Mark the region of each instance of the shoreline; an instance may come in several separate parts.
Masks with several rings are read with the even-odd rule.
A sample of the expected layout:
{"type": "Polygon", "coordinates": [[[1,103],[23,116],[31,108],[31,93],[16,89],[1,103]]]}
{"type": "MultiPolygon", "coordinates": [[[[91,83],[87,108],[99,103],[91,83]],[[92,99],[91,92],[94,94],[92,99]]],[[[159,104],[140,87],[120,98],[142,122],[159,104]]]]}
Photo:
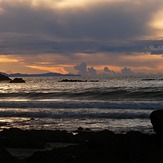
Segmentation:
{"type": "Polygon", "coordinates": [[[103,162],[101,163],[113,162],[142,163],[147,162],[152,163],[163,162],[163,142],[162,138],[155,134],[145,134],[138,131],[130,131],[124,134],[116,134],[113,132],[108,130],[96,131],[92,131],[88,129],[84,129],[80,128],[74,133],[68,132],[64,130],[23,130],[16,128],[11,128],[9,129],[5,129],[0,132],[0,152],[1,156],[0,158],[0,162],[15,163],[27,163],[40,162],[38,163],[46,162],[50,163],[54,162],[59,163],[83,163],[92,162],[96,163],[103,162]]]}

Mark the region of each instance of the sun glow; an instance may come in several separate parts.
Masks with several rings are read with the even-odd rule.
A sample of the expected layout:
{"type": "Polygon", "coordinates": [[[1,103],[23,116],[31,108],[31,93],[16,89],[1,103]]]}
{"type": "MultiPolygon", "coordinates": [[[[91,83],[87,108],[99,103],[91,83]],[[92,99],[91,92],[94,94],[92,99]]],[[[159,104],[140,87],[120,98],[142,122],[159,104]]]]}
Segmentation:
{"type": "Polygon", "coordinates": [[[30,65],[32,66],[25,66],[33,69],[48,71],[51,72],[55,72],[65,74],[69,73],[61,66],[53,67],[36,66],[32,65],[34,66],[30,65]]]}
{"type": "MultiPolygon", "coordinates": [[[[14,5],[19,5],[21,4],[29,6],[33,8],[45,7],[53,9],[64,9],[69,8],[84,7],[88,7],[88,3],[90,5],[100,3],[113,2],[113,0],[15,0],[17,1],[13,0],[0,0],[0,6],[6,3],[10,4],[12,7],[12,5],[16,6],[14,5]]],[[[125,1],[123,0],[117,0],[117,2],[121,1],[125,1]]]]}
{"type": "Polygon", "coordinates": [[[0,63],[7,63],[11,62],[9,63],[15,62],[19,62],[19,60],[14,58],[12,57],[14,56],[10,56],[0,55],[0,63]]]}
{"type": "Polygon", "coordinates": [[[155,14],[151,23],[150,24],[151,27],[155,30],[155,34],[160,37],[163,36],[163,18],[162,20],[163,16],[163,12],[161,11],[159,11],[159,12],[155,14]]]}
{"type": "Polygon", "coordinates": [[[126,60],[127,61],[131,61],[129,62],[134,61],[135,61],[135,59],[139,60],[139,62],[143,62],[154,61],[162,61],[163,63],[163,57],[161,55],[157,55],[145,54],[144,55],[142,54],[140,55],[136,55],[126,56],[122,56],[121,58],[126,60]]]}

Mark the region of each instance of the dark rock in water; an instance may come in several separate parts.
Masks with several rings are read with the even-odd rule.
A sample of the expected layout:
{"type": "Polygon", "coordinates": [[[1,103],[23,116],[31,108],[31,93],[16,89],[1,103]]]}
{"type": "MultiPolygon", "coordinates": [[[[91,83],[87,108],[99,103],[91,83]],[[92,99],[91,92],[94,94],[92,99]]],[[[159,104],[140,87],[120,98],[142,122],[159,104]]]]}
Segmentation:
{"type": "Polygon", "coordinates": [[[0,81],[6,81],[11,80],[9,77],[4,75],[0,74],[0,81]]]}
{"type": "Polygon", "coordinates": [[[144,78],[146,79],[142,79],[142,81],[152,81],[157,79],[154,78],[144,78]]]}
{"type": "Polygon", "coordinates": [[[161,135],[159,134],[163,135],[163,110],[156,110],[154,111],[150,114],[150,116],[151,122],[153,126],[153,128],[156,133],[157,134],[161,135]]]}
{"type": "Polygon", "coordinates": [[[69,79],[64,79],[58,82],[87,82],[87,80],[81,80],[69,79]]]}
{"type": "Polygon", "coordinates": [[[26,83],[24,82],[26,81],[21,78],[14,78],[14,79],[9,82],[12,83],[26,83]]]}
{"type": "Polygon", "coordinates": [[[99,82],[99,80],[81,80],[77,79],[79,80],[73,79],[64,79],[58,82],[99,82]]]}

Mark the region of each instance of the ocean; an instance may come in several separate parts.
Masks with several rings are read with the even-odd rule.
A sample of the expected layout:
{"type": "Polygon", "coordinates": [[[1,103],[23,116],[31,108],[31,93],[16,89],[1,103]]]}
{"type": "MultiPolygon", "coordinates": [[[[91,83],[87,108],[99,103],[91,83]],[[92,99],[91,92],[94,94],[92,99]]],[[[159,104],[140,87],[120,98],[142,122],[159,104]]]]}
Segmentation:
{"type": "Polygon", "coordinates": [[[78,129],[78,127],[87,128],[94,130],[102,130],[107,129],[115,132],[116,133],[124,133],[131,130],[138,131],[145,133],[153,133],[153,131],[149,116],[152,111],[156,109],[163,109],[163,80],[160,78],[149,79],[134,77],[80,77],[78,76],[74,77],[29,77],[23,78],[27,83],[12,83],[0,82],[0,130],[6,128],[17,127],[23,129],[33,129],[62,130],[73,131],[78,129]],[[87,80],[87,82],[60,82],[65,78],[70,80],[87,80]]]}

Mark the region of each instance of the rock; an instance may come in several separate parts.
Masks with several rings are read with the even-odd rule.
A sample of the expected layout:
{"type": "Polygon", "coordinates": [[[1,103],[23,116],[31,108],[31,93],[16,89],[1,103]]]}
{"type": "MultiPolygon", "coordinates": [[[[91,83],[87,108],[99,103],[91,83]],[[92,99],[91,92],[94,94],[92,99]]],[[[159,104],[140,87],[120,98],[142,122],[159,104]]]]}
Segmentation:
{"type": "Polygon", "coordinates": [[[2,147],[0,145],[0,162],[3,163],[18,163],[18,159],[13,156],[9,154],[9,152],[2,147]]]}
{"type": "Polygon", "coordinates": [[[99,80],[81,80],[77,79],[79,80],[73,79],[64,79],[58,82],[99,82],[99,80]]]}
{"type": "Polygon", "coordinates": [[[150,115],[151,122],[153,126],[153,128],[156,133],[156,134],[161,135],[159,134],[163,135],[163,110],[157,110],[153,111],[150,115]]]}
{"type": "Polygon", "coordinates": [[[68,79],[64,79],[58,82],[87,82],[87,80],[81,80],[69,79],[71,80],[68,79]]]}
{"type": "Polygon", "coordinates": [[[32,148],[30,149],[34,148],[41,149],[45,147],[44,142],[39,141],[39,139],[34,137],[32,134],[30,136],[29,132],[30,134],[31,132],[24,131],[20,129],[16,128],[12,128],[8,129],[4,129],[2,133],[1,131],[0,138],[3,138],[3,144],[5,147],[12,148],[32,148]]]}
{"type": "Polygon", "coordinates": [[[24,82],[26,81],[21,78],[14,78],[14,79],[9,82],[12,83],[26,83],[24,82]]]}
{"type": "Polygon", "coordinates": [[[11,80],[9,77],[2,74],[0,74],[0,81],[6,81],[11,80]]]}
{"type": "Polygon", "coordinates": [[[55,163],[53,162],[60,163],[75,163],[75,158],[74,154],[73,154],[75,150],[75,153],[77,149],[74,147],[65,147],[67,148],[63,148],[55,149],[51,151],[43,151],[35,152],[32,156],[27,159],[27,163],[37,163],[35,162],[42,163],[46,163],[44,162],[51,163],[55,163]]]}

